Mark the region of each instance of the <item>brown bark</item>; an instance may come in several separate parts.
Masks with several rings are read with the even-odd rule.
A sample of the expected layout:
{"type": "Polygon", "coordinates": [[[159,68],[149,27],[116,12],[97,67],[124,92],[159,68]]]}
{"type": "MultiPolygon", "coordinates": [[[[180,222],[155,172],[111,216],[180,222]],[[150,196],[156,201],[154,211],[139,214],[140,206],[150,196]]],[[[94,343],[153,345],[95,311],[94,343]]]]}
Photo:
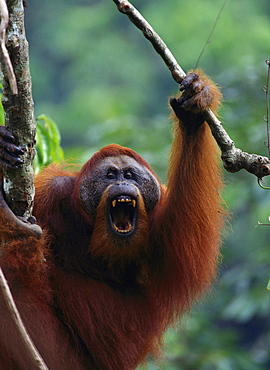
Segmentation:
{"type": "Polygon", "coordinates": [[[18,94],[14,95],[11,90],[8,78],[6,67],[1,57],[1,68],[3,72],[3,104],[5,112],[5,125],[14,135],[16,139],[16,144],[24,150],[23,158],[24,162],[17,170],[7,169],[3,170],[4,178],[4,190],[7,203],[16,215],[28,218],[31,214],[33,203],[34,191],[33,178],[34,176],[33,163],[35,152],[34,146],[35,142],[35,127],[34,108],[32,96],[32,85],[29,67],[28,44],[25,36],[24,21],[24,12],[22,0],[7,0],[7,4],[9,12],[9,25],[6,32],[6,44],[14,70],[18,88],[18,94]]]}

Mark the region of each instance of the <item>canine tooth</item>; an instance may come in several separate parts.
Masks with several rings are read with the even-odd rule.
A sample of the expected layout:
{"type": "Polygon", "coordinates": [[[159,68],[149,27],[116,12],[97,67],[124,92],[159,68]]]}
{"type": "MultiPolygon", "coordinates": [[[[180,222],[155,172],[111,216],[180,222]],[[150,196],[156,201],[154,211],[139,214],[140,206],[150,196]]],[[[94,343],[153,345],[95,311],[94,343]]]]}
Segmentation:
{"type": "Polygon", "coordinates": [[[136,206],[136,200],[133,199],[131,202],[133,207],[135,208],[136,206]]]}
{"type": "Polygon", "coordinates": [[[115,198],[112,202],[112,207],[114,207],[115,209],[116,205],[117,202],[115,198]]]}

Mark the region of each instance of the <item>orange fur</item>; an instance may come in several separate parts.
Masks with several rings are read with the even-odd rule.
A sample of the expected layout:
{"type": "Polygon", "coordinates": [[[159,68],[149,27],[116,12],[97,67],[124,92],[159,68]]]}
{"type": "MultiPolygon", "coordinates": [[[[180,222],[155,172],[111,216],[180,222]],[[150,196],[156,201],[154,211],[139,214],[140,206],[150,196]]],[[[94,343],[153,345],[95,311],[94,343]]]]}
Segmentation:
{"type": "MultiPolygon", "coordinates": [[[[94,155],[78,172],[63,170],[58,166],[51,165],[37,176],[34,214],[46,234],[41,242],[28,239],[16,239],[16,232],[3,222],[0,232],[6,244],[2,254],[1,261],[12,287],[15,298],[35,343],[51,370],[62,369],[131,370],[144,360],[149,353],[156,354],[164,332],[182,313],[188,310],[192,302],[201,297],[202,293],[208,290],[216,272],[216,267],[219,256],[220,232],[222,221],[220,195],[221,180],[216,147],[209,128],[204,122],[194,135],[188,134],[180,121],[175,116],[173,145],[171,151],[167,189],[155,180],[160,192],[157,205],[147,214],[140,187],[138,199],[138,226],[133,236],[119,245],[110,232],[106,216],[108,189],[103,192],[98,207],[92,215],[82,204],[80,189],[83,179],[108,157],[131,157],[148,173],[155,174],[149,165],[134,151],[115,145],[107,146],[94,155]]],[[[11,324],[4,323],[5,307],[0,303],[0,369],[27,369],[27,355],[9,339],[14,330],[11,324]]],[[[202,109],[207,108],[210,101],[213,111],[218,107],[220,96],[219,89],[200,71],[196,71],[209,87],[207,97],[197,97],[197,105],[202,109]]]]}

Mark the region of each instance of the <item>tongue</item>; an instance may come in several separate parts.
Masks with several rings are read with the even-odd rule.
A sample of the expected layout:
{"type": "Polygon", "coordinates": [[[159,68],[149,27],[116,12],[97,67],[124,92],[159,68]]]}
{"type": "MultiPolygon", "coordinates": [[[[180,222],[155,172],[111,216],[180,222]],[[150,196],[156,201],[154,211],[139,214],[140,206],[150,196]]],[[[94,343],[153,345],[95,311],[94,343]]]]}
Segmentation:
{"type": "Polygon", "coordinates": [[[122,233],[120,232],[124,233],[128,232],[132,230],[132,226],[129,220],[127,223],[123,225],[114,223],[114,227],[116,231],[122,233]]]}
{"type": "Polygon", "coordinates": [[[114,225],[116,230],[119,231],[127,231],[131,230],[132,226],[130,221],[129,216],[124,210],[118,210],[118,211],[114,218],[114,225]]]}
{"type": "Polygon", "coordinates": [[[127,231],[131,230],[132,226],[130,222],[131,221],[127,221],[127,223],[126,224],[116,223],[115,224],[116,229],[120,231],[127,231]]]}

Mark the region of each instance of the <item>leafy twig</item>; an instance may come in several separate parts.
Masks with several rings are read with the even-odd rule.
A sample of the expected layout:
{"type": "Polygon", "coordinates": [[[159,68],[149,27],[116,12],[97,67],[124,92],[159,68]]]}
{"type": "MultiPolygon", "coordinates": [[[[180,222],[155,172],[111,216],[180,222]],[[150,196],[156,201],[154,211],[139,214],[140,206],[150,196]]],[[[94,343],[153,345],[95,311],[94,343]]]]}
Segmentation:
{"type": "MultiPolygon", "coordinates": [[[[258,156],[260,155],[246,153],[236,148],[233,142],[223,127],[219,119],[215,116],[211,110],[204,111],[204,117],[211,129],[213,135],[222,152],[222,158],[225,169],[230,172],[236,172],[242,169],[244,169],[260,178],[270,175],[270,160],[266,157],[258,156]]],[[[128,0],[113,0],[119,11],[127,15],[132,22],[142,31],[144,35],[152,44],[155,49],[160,55],[171,72],[172,76],[177,83],[181,82],[186,75],[166,45],[140,13],[128,0]]]]}

